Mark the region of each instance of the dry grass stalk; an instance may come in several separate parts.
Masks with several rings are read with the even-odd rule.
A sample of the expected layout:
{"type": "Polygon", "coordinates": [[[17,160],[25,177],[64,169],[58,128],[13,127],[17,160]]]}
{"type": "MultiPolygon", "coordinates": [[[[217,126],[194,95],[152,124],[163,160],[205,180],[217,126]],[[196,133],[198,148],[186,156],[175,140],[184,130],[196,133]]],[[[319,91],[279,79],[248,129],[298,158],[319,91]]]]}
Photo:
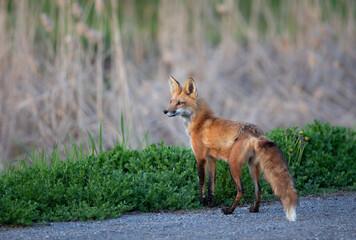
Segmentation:
{"type": "Polygon", "coordinates": [[[77,2],[74,2],[72,6],[72,11],[74,16],[78,19],[80,19],[82,15],[83,10],[82,9],[81,5],[77,2]]]}
{"type": "Polygon", "coordinates": [[[53,30],[53,23],[51,19],[46,15],[48,14],[42,13],[40,16],[41,21],[47,32],[52,32],[53,30]]]}
{"type": "Polygon", "coordinates": [[[356,114],[355,30],[354,1],[348,1],[344,19],[332,11],[332,5],[318,1],[282,1],[280,19],[275,18],[273,10],[265,1],[257,0],[252,1],[252,11],[248,19],[238,6],[238,2],[227,0],[221,4],[216,1],[161,1],[158,7],[157,40],[146,32],[136,31],[135,3],[119,6],[127,9],[122,15],[123,25],[118,23],[118,2],[113,0],[106,8],[103,1],[95,1],[95,17],[93,26],[86,26],[86,6],[80,9],[75,3],[63,0],[56,1],[59,10],[58,17],[52,12],[38,18],[37,13],[44,11],[33,2],[18,0],[14,2],[15,15],[8,15],[4,2],[0,3],[0,31],[7,34],[0,34],[0,70],[2,74],[0,81],[0,159],[10,160],[21,154],[24,150],[11,138],[16,137],[28,145],[52,149],[55,143],[68,143],[68,134],[78,141],[86,140],[85,132],[97,133],[101,121],[104,129],[104,145],[108,148],[113,146],[112,136],[120,136],[120,120],[121,111],[130,119],[131,139],[142,136],[150,128],[150,138],[154,143],[163,140],[168,144],[186,144],[187,137],[179,119],[168,119],[161,112],[169,99],[167,76],[171,74],[183,82],[190,75],[196,79],[199,91],[206,98],[217,115],[227,118],[256,123],[267,130],[275,127],[301,125],[316,118],[334,124],[354,126],[356,114]],[[320,6],[325,6],[331,17],[324,20],[320,6]],[[105,29],[110,29],[111,41],[104,41],[105,29]],[[262,35],[260,27],[260,18],[265,19],[266,27],[262,35]],[[14,17],[16,24],[8,26],[6,22],[14,17]],[[26,10],[34,6],[38,8],[35,12],[26,10]],[[88,41],[88,46],[83,43],[81,35],[88,41]],[[48,33],[41,35],[41,28],[48,33]]]}
{"type": "Polygon", "coordinates": [[[104,9],[104,1],[102,0],[95,0],[95,8],[98,15],[101,15],[103,13],[104,9]]]}

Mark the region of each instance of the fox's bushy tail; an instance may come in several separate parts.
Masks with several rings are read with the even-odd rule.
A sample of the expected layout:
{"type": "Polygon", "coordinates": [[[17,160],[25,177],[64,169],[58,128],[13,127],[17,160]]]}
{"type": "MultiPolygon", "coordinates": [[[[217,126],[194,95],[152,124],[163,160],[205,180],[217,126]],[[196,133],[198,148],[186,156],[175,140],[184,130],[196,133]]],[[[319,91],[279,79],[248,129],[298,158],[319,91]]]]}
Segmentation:
{"type": "Polygon", "coordinates": [[[296,219],[296,208],[298,204],[298,198],[297,191],[293,188],[295,187],[292,187],[288,189],[285,194],[283,192],[280,198],[282,203],[284,207],[286,216],[289,221],[295,221],[296,219]]]}
{"type": "Polygon", "coordinates": [[[275,195],[279,197],[284,207],[287,219],[290,221],[296,221],[296,208],[298,204],[298,194],[294,186],[294,182],[282,153],[278,146],[274,144],[273,147],[270,143],[270,147],[262,149],[264,155],[261,161],[260,165],[264,174],[265,179],[269,182],[272,188],[275,195]]]}

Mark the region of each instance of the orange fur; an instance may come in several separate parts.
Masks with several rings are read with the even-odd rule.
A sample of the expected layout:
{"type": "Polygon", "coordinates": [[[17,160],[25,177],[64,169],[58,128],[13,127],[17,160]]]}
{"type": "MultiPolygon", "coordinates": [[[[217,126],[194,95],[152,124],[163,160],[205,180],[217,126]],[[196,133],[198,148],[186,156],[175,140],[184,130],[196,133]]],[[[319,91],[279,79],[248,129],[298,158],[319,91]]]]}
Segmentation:
{"type": "Polygon", "coordinates": [[[228,214],[232,214],[243,194],[243,189],[241,181],[241,173],[243,165],[248,162],[249,170],[255,186],[255,200],[254,204],[250,209],[251,212],[258,212],[261,196],[259,181],[260,170],[264,171],[264,176],[271,185],[276,196],[279,196],[284,207],[288,220],[293,221],[296,219],[295,209],[298,203],[298,195],[295,189],[293,180],[289,172],[287,164],[278,146],[273,142],[266,138],[262,130],[258,127],[252,124],[228,120],[215,117],[204,100],[198,96],[198,92],[194,80],[189,78],[183,87],[171,76],[169,82],[172,96],[170,104],[164,113],[171,117],[176,116],[182,116],[184,120],[187,131],[190,136],[193,150],[196,157],[198,170],[200,193],[202,204],[210,206],[214,205],[214,192],[216,163],[216,159],[222,159],[228,162],[231,176],[235,183],[236,189],[236,196],[230,207],[222,209],[223,213],[228,214]],[[205,198],[205,171],[207,165],[209,176],[208,192],[208,199],[205,198]]]}

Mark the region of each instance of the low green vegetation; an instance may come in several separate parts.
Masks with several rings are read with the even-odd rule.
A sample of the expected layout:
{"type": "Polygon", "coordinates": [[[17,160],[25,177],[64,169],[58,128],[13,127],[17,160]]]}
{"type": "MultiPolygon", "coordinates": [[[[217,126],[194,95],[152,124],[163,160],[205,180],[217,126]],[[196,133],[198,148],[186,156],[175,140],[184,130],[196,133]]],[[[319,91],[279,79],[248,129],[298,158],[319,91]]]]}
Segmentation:
{"type": "MultiPolygon", "coordinates": [[[[7,168],[0,177],[0,224],[15,225],[28,225],[37,222],[87,220],[119,217],[121,213],[129,211],[153,211],[165,209],[196,209],[201,208],[199,202],[198,179],[194,155],[192,151],[183,147],[165,146],[161,143],[151,145],[140,151],[128,149],[125,144],[118,144],[113,150],[104,152],[101,147],[100,140],[96,147],[93,138],[89,137],[94,147],[89,156],[85,157],[82,150],[73,143],[65,161],[60,161],[57,149],[51,154],[41,153],[34,151],[30,154],[30,163],[19,160],[16,168],[7,168]]],[[[295,128],[276,129],[267,134],[268,137],[278,143],[288,162],[298,190],[301,195],[329,192],[335,190],[356,190],[356,132],[344,127],[337,127],[315,121],[315,123],[306,125],[304,129],[295,128]]],[[[217,169],[216,190],[216,201],[221,204],[229,204],[236,193],[228,169],[228,164],[219,160],[217,169]]],[[[244,185],[245,192],[243,203],[252,202],[254,188],[246,166],[243,170],[242,181],[244,185]]],[[[263,199],[274,199],[272,192],[268,184],[262,179],[263,199]]]]}

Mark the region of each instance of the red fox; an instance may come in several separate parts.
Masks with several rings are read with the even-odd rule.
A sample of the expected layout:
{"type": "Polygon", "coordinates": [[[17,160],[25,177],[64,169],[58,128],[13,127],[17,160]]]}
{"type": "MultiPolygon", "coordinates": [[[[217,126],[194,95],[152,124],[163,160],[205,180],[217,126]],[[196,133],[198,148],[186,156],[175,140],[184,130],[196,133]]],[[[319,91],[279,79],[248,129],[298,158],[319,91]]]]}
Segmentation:
{"type": "Polygon", "coordinates": [[[221,159],[226,161],[229,165],[230,173],[236,187],[236,196],[230,207],[221,209],[224,214],[232,214],[241,198],[244,192],[241,181],[241,174],[243,165],[248,162],[249,170],[255,186],[255,198],[253,206],[250,208],[250,212],[258,212],[261,198],[261,190],[259,182],[260,174],[260,170],[263,171],[265,179],[269,182],[272,187],[274,194],[279,197],[284,208],[288,221],[296,221],[296,207],[298,204],[298,194],[294,187],[294,183],[283,155],[277,144],[266,138],[263,131],[255,125],[236,121],[232,121],[215,117],[213,112],[209,108],[205,100],[198,96],[197,88],[193,79],[190,77],[182,88],[179,82],[170,75],[169,80],[170,89],[172,97],[168,108],[163,112],[170,117],[179,116],[183,118],[184,124],[191,139],[191,143],[197,162],[197,166],[199,179],[200,197],[200,202],[205,206],[214,206],[214,190],[216,170],[216,159],[221,159]],[[206,165],[208,170],[208,198],[205,197],[205,177],[206,165]]]}

